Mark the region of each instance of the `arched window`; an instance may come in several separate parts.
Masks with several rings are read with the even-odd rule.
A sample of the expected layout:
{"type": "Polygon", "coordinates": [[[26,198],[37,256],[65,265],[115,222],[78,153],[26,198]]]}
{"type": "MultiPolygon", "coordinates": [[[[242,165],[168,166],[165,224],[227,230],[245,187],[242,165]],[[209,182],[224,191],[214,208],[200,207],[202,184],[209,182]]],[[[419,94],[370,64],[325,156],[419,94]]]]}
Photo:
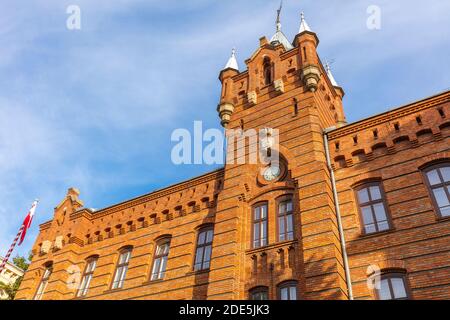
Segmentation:
{"type": "Polygon", "coordinates": [[[410,291],[406,280],[405,273],[393,272],[382,273],[380,281],[379,288],[377,291],[377,298],[380,300],[406,300],[410,299],[410,291]]]}
{"type": "Polygon", "coordinates": [[[151,279],[152,281],[159,280],[163,279],[166,271],[168,257],[169,253],[170,245],[170,238],[165,238],[157,241],[157,246],[155,252],[152,270],[151,279]]]}
{"type": "Polygon", "coordinates": [[[294,232],[293,209],[293,204],[291,198],[284,198],[282,201],[278,202],[278,241],[294,240],[294,232]]]}
{"type": "Polygon", "coordinates": [[[253,221],[252,226],[253,224],[253,248],[257,248],[268,245],[268,207],[267,203],[261,203],[253,207],[252,219],[253,221]]]}
{"type": "Polygon", "coordinates": [[[98,256],[92,256],[86,260],[86,265],[82,278],[81,282],[80,287],[77,293],[77,297],[81,297],[86,296],[93,276],[93,274],[97,264],[98,256]]]}
{"type": "Polygon", "coordinates": [[[386,198],[382,186],[380,182],[371,182],[358,186],[355,190],[363,229],[363,233],[368,234],[389,230],[391,226],[388,215],[388,207],[386,203],[386,198]]]}
{"type": "Polygon", "coordinates": [[[211,255],[212,251],[213,231],[213,226],[201,228],[198,234],[194,268],[195,271],[205,270],[209,269],[210,265],[211,255]]]}
{"type": "Polygon", "coordinates": [[[288,281],[282,283],[278,285],[278,296],[279,300],[297,300],[297,282],[295,281],[288,281]]]}
{"type": "Polygon", "coordinates": [[[112,284],[111,289],[118,289],[122,288],[125,280],[127,271],[128,269],[129,261],[131,257],[132,248],[131,247],[127,247],[121,250],[120,251],[119,258],[117,264],[115,273],[112,284]]]}
{"type": "Polygon", "coordinates": [[[268,287],[262,286],[251,289],[249,292],[250,294],[250,300],[268,300],[268,287]]]}
{"type": "Polygon", "coordinates": [[[263,63],[263,71],[264,83],[265,85],[269,85],[272,84],[273,80],[272,73],[272,64],[270,58],[266,57],[265,56],[263,63]]]}
{"type": "Polygon", "coordinates": [[[450,217],[450,163],[441,163],[427,168],[423,171],[426,177],[427,185],[431,194],[434,206],[436,211],[440,217],[450,217]]]}
{"type": "Polygon", "coordinates": [[[41,300],[45,292],[48,282],[53,270],[53,263],[49,263],[45,266],[45,270],[43,276],[39,285],[37,291],[35,295],[34,300],[41,300]]]}

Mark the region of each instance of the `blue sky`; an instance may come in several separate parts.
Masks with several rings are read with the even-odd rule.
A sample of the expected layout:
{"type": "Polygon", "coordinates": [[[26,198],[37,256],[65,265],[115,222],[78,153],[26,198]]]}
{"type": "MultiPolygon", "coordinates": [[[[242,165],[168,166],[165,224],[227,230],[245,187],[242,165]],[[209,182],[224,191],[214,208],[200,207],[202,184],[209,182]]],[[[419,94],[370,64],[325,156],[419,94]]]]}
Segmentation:
{"type": "MultiPolygon", "coordinates": [[[[85,0],[9,1],[1,0],[0,41],[0,254],[4,255],[34,198],[41,199],[29,236],[16,253],[26,253],[31,247],[38,232],[38,225],[52,218],[54,208],[65,195],[68,187],[78,187],[86,207],[101,208],[212,170],[217,167],[204,165],[174,166],[170,160],[171,134],[175,128],[193,129],[193,120],[202,120],[205,128],[220,127],[216,111],[220,88],[217,75],[227,61],[232,47],[236,47],[240,68],[244,70],[244,61],[256,50],[261,36],[272,37],[278,0],[217,1],[207,0],[176,1],[172,0],[85,0]],[[79,5],[81,12],[81,30],[71,31],[66,28],[66,8],[73,4],[79,5]]],[[[450,30],[448,26],[450,2],[437,0],[421,1],[396,0],[314,1],[285,0],[282,16],[283,31],[292,40],[298,29],[300,12],[304,10],[309,25],[320,37],[319,53],[323,60],[334,60],[333,72],[336,79],[346,92],[344,103],[347,119],[351,122],[450,88],[450,30]],[[367,7],[374,4],[381,8],[381,30],[370,30],[366,27],[367,7]]]]}

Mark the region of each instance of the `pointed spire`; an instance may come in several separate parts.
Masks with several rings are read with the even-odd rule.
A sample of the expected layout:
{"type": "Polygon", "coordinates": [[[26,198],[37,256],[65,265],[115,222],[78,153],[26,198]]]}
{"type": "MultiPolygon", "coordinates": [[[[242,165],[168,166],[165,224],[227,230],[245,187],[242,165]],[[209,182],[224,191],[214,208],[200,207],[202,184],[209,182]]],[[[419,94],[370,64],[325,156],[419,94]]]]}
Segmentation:
{"type": "Polygon", "coordinates": [[[299,34],[306,31],[310,31],[311,33],[311,30],[305,19],[304,13],[302,11],[301,14],[301,21],[300,25],[299,34]]]}
{"type": "Polygon", "coordinates": [[[232,50],[231,56],[228,61],[224,69],[228,69],[229,68],[234,69],[238,71],[239,71],[239,68],[238,63],[236,57],[236,50],[234,47],[232,50]]]}
{"type": "Polygon", "coordinates": [[[280,18],[283,2],[282,0],[281,0],[279,10],[278,8],[277,13],[276,28],[277,32],[281,32],[281,22],[280,18]]]}
{"type": "Polygon", "coordinates": [[[276,28],[276,32],[273,36],[270,41],[273,45],[281,44],[286,48],[284,49],[289,50],[293,48],[292,44],[291,44],[281,30],[281,19],[280,19],[282,7],[283,2],[281,1],[279,9],[277,11],[276,28]]]}
{"type": "Polygon", "coordinates": [[[331,83],[334,87],[339,87],[339,86],[336,81],[331,72],[330,64],[327,61],[325,67],[327,75],[331,83]]]}

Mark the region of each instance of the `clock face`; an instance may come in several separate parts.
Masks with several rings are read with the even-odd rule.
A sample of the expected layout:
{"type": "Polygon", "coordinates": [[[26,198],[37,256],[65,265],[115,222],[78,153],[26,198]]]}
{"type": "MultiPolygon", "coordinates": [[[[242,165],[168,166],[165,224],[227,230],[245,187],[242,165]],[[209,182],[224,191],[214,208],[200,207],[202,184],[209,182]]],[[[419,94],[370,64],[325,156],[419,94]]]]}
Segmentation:
{"type": "Polygon", "coordinates": [[[272,181],[276,179],[280,176],[281,171],[279,166],[271,166],[267,168],[266,168],[263,174],[264,179],[267,181],[272,181]]]}

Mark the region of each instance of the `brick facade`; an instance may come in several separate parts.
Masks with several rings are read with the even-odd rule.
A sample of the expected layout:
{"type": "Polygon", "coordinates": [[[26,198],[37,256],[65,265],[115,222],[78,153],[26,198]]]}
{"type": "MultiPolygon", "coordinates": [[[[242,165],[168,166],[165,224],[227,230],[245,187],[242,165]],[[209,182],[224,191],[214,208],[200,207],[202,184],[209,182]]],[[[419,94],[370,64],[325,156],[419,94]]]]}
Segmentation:
{"type": "Polygon", "coordinates": [[[446,92],[352,124],[346,124],[342,103],[343,89],[332,84],[316,52],[318,38],[313,32],[305,31],[296,36],[293,49],[286,50],[284,46],[261,38],[259,48],[246,62],[247,70],[242,72],[229,68],[221,72],[222,91],[219,106],[232,106],[228,119],[222,122],[229,129],[260,129],[268,127],[279,129],[279,148],[284,174],[273,182],[263,181],[258,164],[226,164],[224,168],[158,191],[96,211],[85,209],[76,189],[69,189],[67,196],[55,209],[54,219],[40,226],[40,233],[33,248],[34,257],[17,294],[16,299],[33,299],[44,274],[45,267],[52,263],[52,271],[42,299],[75,299],[77,290],[69,282],[77,276],[76,270],[84,271],[87,257],[98,256],[97,264],[85,299],[248,299],[252,288],[266,287],[269,299],[278,299],[278,285],[288,281],[296,281],[299,299],[348,299],[348,289],[332,184],[324,147],[324,129],[335,126],[327,135],[343,225],[354,299],[376,299],[375,292],[367,287],[368,267],[376,264],[382,271],[395,270],[403,272],[413,299],[450,299],[450,220],[438,215],[421,170],[438,161],[450,161],[450,92],[446,92]],[[385,193],[391,229],[365,236],[353,188],[364,181],[379,181],[385,193]],[[213,226],[214,231],[210,269],[201,271],[193,271],[198,233],[202,226],[213,226]],[[252,208],[259,203],[266,203],[268,208],[268,246],[252,248],[252,208]],[[277,204],[287,196],[292,198],[294,210],[294,240],[278,241],[277,204]],[[150,276],[158,239],[171,238],[166,272],[162,280],[151,281],[150,276]],[[111,285],[121,248],[132,246],[131,257],[123,288],[112,290],[111,285]],[[263,66],[268,60],[271,66],[272,83],[264,85],[263,66]],[[316,82],[314,70],[320,75],[316,82]]]}

